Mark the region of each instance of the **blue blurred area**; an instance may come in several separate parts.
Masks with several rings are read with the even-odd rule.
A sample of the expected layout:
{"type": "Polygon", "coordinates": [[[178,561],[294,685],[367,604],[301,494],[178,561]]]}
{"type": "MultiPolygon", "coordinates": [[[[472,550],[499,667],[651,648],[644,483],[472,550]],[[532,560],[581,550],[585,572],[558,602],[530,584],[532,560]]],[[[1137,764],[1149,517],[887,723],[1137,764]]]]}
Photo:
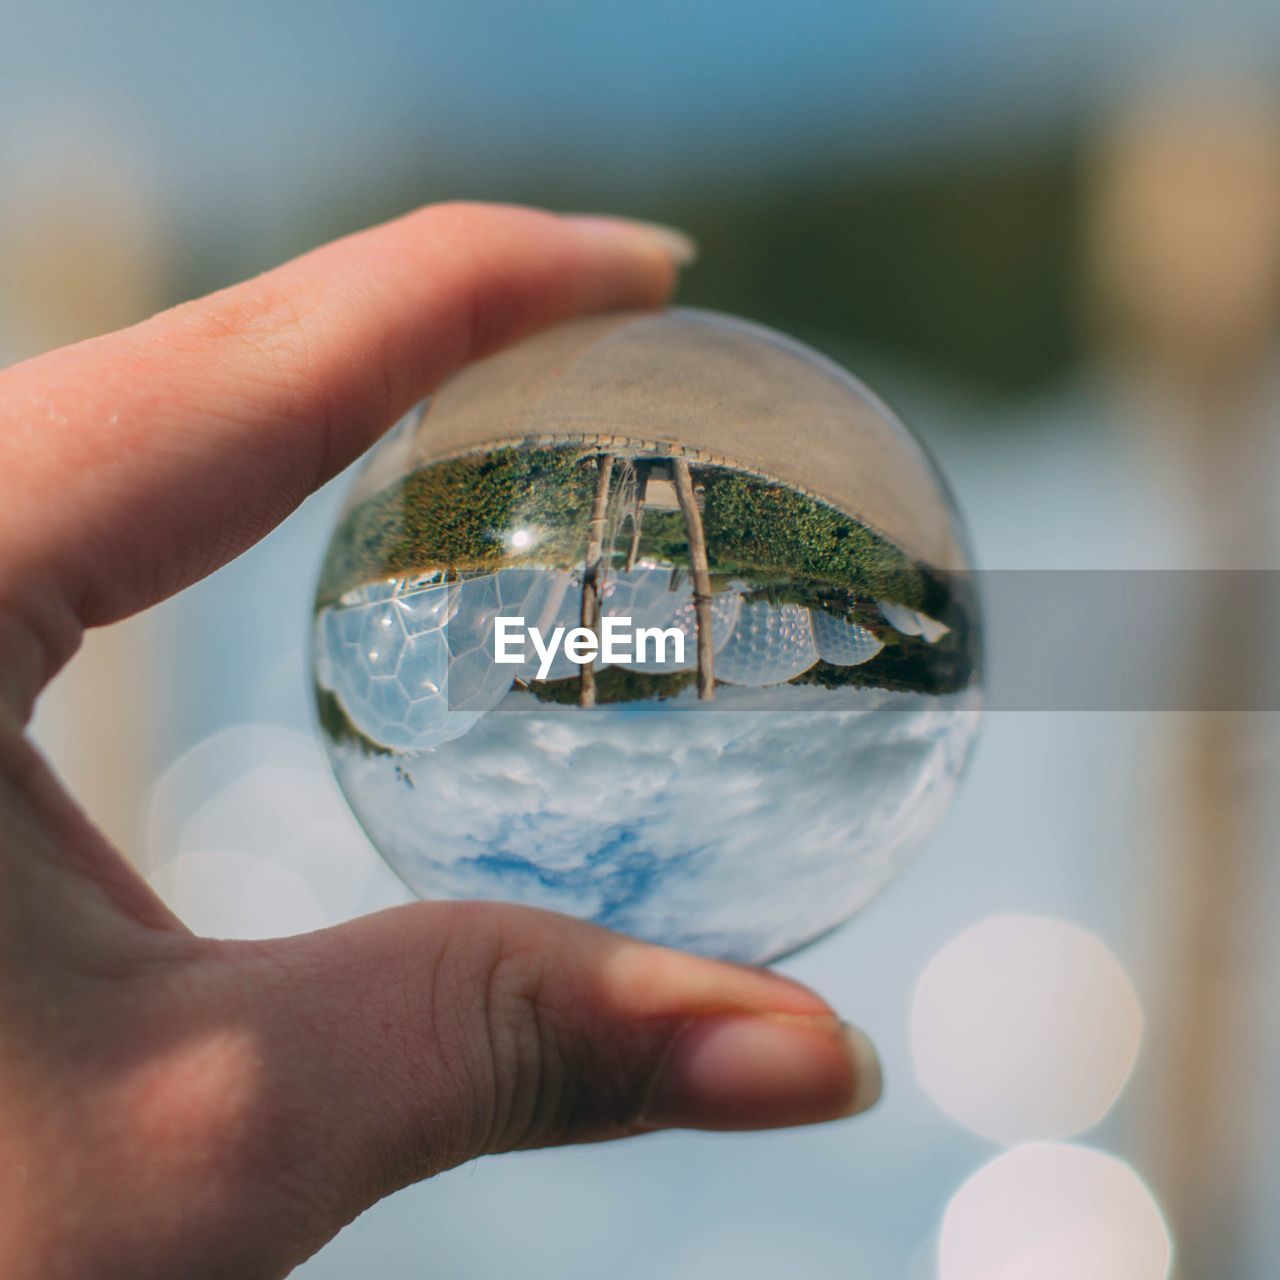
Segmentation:
{"type": "Polygon", "coordinates": [[[1274,65],[1280,14],[1263,0],[1213,6],[1181,0],[1161,6],[1158,24],[1141,0],[1090,0],[1074,6],[926,2],[838,5],[821,0],[595,5],[587,3],[354,3],[192,6],[131,2],[102,5],[50,0],[9,7],[0,59],[0,109],[8,129],[26,129],[68,104],[117,124],[163,173],[165,194],[188,217],[291,210],[395,168],[444,172],[490,189],[549,171],[627,190],[680,181],[706,182],[727,173],[831,166],[875,156],[897,163],[959,144],[978,149],[1039,136],[1085,117],[1137,78],[1192,64],[1274,65]]]}

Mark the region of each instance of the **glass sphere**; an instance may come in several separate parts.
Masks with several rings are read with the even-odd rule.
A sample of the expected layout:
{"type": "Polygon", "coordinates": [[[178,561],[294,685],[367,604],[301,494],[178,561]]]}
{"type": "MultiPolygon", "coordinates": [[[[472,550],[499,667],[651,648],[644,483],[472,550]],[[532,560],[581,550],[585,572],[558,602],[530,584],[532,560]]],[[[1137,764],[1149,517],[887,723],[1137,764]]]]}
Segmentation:
{"type": "Polygon", "coordinates": [[[313,668],[321,731],[340,785],[375,847],[420,896],[505,899],[560,910],[655,941],[744,962],[768,962],[846,921],[887,883],[930,833],[951,800],[978,725],[980,623],[963,536],[943,482],[909,431],[857,380],[817,353],[772,331],[728,317],[681,309],[576,319],[465,369],[372,450],[351,491],[324,559],[314,618],[313,668]]]}

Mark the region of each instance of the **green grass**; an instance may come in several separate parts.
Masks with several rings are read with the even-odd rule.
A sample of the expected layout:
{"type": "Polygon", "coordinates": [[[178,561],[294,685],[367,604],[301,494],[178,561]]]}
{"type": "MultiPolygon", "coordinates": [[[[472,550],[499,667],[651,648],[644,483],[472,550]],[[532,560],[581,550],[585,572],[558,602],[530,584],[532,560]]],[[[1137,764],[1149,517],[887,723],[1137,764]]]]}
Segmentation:
{"type": "MultiPolygon", "coordinates": [[[[443,571],[455,575],[529,564],[568,569],[582,560],[596,480],[596,454],[578,445],[558,448],[505,448],[437,463],[401,479],[351,512],[336,532],[321,574],[320,603],[330,602],[350,588],[375,580],[443,571]],[[505,539],[515,529],[535,530],[537,540],[524,554],[511,548],[505,539]]],[[[926,572],[891,542],[829,504],[760,477],[718,466],[694,465],[692,475],[701,493],[711,572],[718,574],[820,580],[843,589],[921,608],[926,596],[926,572]]],[[[686,531],[680,512],[647,510],[643,522],[642,554],[682,567],[689,565],[686,531]]]]}
{"type": "Polygon", "coordinates": [[[539,539],[524,561],[545,564],[571,563],[581,558],[595,485],[595,455],[581,449],[503,449],[441,462],[400,479],[349,513],[335,534],[323,566],[318,594],[321,603],[330,602],[352,587],[389,577],[412,576],[439,569],[455,573],[486,571],[521,563],[521,557],[505,544],[503,536],[518,528],[538,529],[539,539]]]}

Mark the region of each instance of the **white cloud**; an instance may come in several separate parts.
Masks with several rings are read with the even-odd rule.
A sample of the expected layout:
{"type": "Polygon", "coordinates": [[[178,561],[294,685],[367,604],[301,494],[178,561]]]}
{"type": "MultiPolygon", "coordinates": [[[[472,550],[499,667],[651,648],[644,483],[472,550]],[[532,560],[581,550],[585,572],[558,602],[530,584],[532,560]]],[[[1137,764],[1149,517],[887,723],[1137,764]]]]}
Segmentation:
{"type": "Polygon", "coordinates": [[[368,833],[405,879],[424,896],[500,897],[551,907],[661,941],[755,962],[774,957],[815,937],[865,905],[919,847],[945,811],[976,728],[976,699],[942,702],[870,691],[782,685],[771,689],[718,689],[715,705],[698,704],[691,690],[669,701],[607,705],[590,710],[543,702],[518,690],[461,738],[413,758],[367,757],[348,745],[334,748],[338,776],[368,833]]]}

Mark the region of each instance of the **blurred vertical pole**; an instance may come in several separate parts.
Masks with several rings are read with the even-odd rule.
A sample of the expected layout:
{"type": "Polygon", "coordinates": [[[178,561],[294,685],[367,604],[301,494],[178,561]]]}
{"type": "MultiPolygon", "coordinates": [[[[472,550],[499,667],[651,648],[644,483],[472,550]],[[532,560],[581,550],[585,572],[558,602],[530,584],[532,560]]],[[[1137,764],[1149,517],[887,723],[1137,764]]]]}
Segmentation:
{"type": "MultiPolygon", "coordinates": [[[[0,295],[0,363],[8,363],[139,320],[162,305],[164,255],[157,211],[129,149],[90,122],[75,120],[60,128],[37,128],[0,139],[0,295]]],[[[89,633],[82,648],[39,700],[32,734],[94,820],[131,857],[140,854],[143,805],[154,768],[154,621],[146,616],[89,633]]]]}
{"type": "Polygon", "coordinates": [[[675,489],[686,528],[692,576],[695,613],[698,695],[699,700],[713,700],[715,687],[711,604],[712,598],[708,554],[701,512],[687,459],[676,457],[672,464],[675,489]]]}
{"type": "MultiPolygon", "coordinates": [[[[600,597],[606,521],[615,459],[612,454],[600,454],[597,459],[597,474],[596,491],[589,525],[584,567],[580,619],[583,628],[599,636],[601,614],[600,597]]],[[[592,708],[596,703],[595,663],[587,662],[580,666],[579,706],[592,708]]]]}
{"type": "MultiPolygon", "coordinates": [[[[1120,120],[1099,160],[1091,229],[1103,317],[1104,356],[1141,405],[1149,445],[1179,478],[1189,519],[1194,564],[1215,569],[1259,568],[1271,563],[1268,520],[1276,495],[1270,397],[1280,296],[1280,113],[1272,101],[1226,85],[1213,93],[1169,92],[1120,120]]],[[[1163,962],[1165,1035],[1155,1037],[1160,1085],[1149,1112],[1157,1181],[1177,1239],[1180,1276],[1191,1277],[1248,1274],[1240,1243],[1248,1216],[1260,1210],[1250,1172],[1258,1156],[1258,1109],[1276,1101],[1249,1087],[1259,1053],[1265,937],[1255,895],[1263,882],[1257,799],[1242,782],[1250,739],[1249,717],[1237,710],[1212,708],[1217,656],[1214,632],[1226,621],[1255,642],[1233,654],[1235,688],[1258,689],[1263,619],[1243,617],[1223,575],[1206,574],[1194,617],[1188,619],[1192,680],[1185,705],[1209,708],[1170,721],[1186,728],[1166,779],[1174,893],[1163,962]]]]}

